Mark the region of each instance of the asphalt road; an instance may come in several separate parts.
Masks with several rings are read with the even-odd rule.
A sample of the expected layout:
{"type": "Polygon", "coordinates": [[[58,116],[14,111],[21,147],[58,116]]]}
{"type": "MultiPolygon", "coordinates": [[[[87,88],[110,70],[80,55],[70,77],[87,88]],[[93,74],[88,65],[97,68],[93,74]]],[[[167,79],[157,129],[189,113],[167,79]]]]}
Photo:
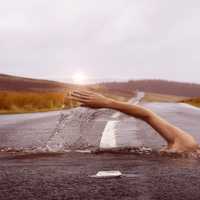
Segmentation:
{"type": "Polygon", "coordinates": [[[69,153],[58,155],[43,154],[21,155],[0,155],[0,200],[20,200],[24,199],[29,200],[92,200],[141,200],[200,200],[200,164],[198,160],[193,160],[174,158],[160,157],[156,155],[138,156],[131,154],[92,154],[69,153]],[[118,178],[112,178],[102,179],[89,177],[101,170],[120,170],[125,176],[118,178]]]}
{"type": "MultiPolygon", "coordinates": [[[[196,200],[200,199],[200,179],[199,160],[167,157],[162,157],[155,153],[148,155],[143,154],[139,155],[122,153],[112,154],[104,153],[96,154],[71,152],[69,153],[48,153],[43,151],[35,153],[31,149],[43,150],[48,148],[49,152],[58,151],[63,149],[88,149],[100,146],[106,126],[110,121],[115,121],[112,131],[114,142],[110,144],[121,147],[128,145],[149,147],[155,149],[159,149],[165,142],[147,125],[141,121],[122,114],[115,114],[115,111],[103,109],[99,110],[95,110],[83,108],[77,108],[69,111],[16,115],[0,115],[0,148],[23,149],[29,148],[29,153],[19,152],[14,153],[0,152],[0,200],[19,200],[23,199],[30,200],[43,200],[78,199],[82,200],[105,199],[120,199],[155,200],[159,199],[166,200],[196,200]],[[102,170],[120,170],[125,176],[120,178],[104,179],[97,179],[89,177],[102,170]]],[[[174,124],[189,132],[200,142],[200,136],[199,132],[200,128],[199,120],[200,114],[199,110],[182,104],[164,103],[146,103],[143,105],[153,110],[174,124]]]]}
{"type": "MultiPolygon", "coordinates": [[[[153,149],[158,149],[166,144],[161,137],[150,127],[146,123],[123,114],[116,114],[115,110],[101,109],[97,110],[85,108],[75,108],[77,109],[65,110],[58,112],[39,113],[16,115],[0,115],[0,148],[2,149],[8,148],[17,150],[22,149],[48,149],[50,151],[59,151],[73,149],[93,149],[105,145],[111,147],[125,147],[129,146],[138,147],[142,146],[149,147],[153,149]],[[108,144],[104,143],[108,140],[108,144]]],[[[183,104],[171,103],[143,103],[143,106],[148,107],[172,123],[193,135],[200,144],[200,125],[199,121],[200,115],[200,110],[183,104]]]]}

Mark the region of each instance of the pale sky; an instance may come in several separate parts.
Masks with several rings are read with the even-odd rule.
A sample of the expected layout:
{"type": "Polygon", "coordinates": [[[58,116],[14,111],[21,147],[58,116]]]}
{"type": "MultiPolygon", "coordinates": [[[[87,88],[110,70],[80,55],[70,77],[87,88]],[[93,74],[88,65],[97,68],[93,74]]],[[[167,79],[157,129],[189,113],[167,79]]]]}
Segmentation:
{"type": "Polygon", "coordinates": [[[200,0],[0,0],[0,73],[5,73],[38,78],[66,79],[81,71],[88,76],[99,79],[126,79],[155,78],[191,82],[200,82],[200,0]]]}

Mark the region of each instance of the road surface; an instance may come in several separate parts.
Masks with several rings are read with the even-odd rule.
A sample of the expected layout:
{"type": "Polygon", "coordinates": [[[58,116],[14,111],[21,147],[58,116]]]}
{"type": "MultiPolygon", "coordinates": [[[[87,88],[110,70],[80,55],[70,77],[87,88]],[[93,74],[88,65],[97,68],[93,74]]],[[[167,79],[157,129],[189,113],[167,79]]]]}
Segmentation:
{"type": "MultiPolygon", "coordinates": [[[[15,115],[0,115],[0,149],[24,150],[22,149],[36,150],[60,151],[67,150],[78,150],[101,148],[130,147],[139,147],[144,146],[154,149],[158,149],[166,143],[163,140],[153,129],[143,122],[123,114],[118,113],[114,110],[102,109],[97,110],[85,108],[75,108],[75,109],[52,112],[15,115]]],[[[172,103],[141,103],[146,107],[151,109],[172,123],[190,133],[200,142],[200,125],[199,121],[200,115],[200,110],[184,104],[172,103]]]]}
{"type": "MultiPolygon", "coordinates": [[[[199,160],[167,157],[162,157],[152,153],[149,155],[143,154],[139,155],[122,153],[114,154],[105,153],[97,154],[90,154],[71,152],[63,154],[57,153],[39,153],[40,150],[59,151],[65,149],[88,149],[100,146],[105,128],[109,121],[117,121],[111,129],[115,143],[111,142],[111,148],[116,146],[123,147],[128,145],[139,146],[143,146],[158,149],[165,143],[147,124],[123,114],[118,114],[114,111],[105,109],[97,110],[82,108],[77,108],[67,111],[32,114],[16,115],[0,115],[0,144],[1,148],[9,148],[17,150],[22,149],[29,149],[30,151],[36,148],[38,152],[29,154],[21,152],[14,153],[0,152],[0,199],[5,200],[19,200],[23,199],[30,200],[72,200],[106,200],[117,199],[130,200],[134,199],[139,200],[196,200],[200,199],[200,169],[199,160]],[[89,177],[102,170],[120,170],[125,176],[121,178],[103,179],[98,179],[89,177]]],[[[171,122],[189,132],[200,142],[200,125],[199,123],[200,111],[184,104],[166,103],[143,103],[145,107],[150,108],[171,122]]]]}

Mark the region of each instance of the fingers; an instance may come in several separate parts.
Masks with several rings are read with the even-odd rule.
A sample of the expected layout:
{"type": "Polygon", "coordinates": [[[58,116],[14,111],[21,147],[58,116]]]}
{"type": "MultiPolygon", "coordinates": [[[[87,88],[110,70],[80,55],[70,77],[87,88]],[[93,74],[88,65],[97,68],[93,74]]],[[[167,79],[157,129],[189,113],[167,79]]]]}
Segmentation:
{"type": "Polygon", "coordinates": [[[87,103],[91,100],[89,98],[81,97],[76,95],[72,95],[68,98],[71,100],[76,101],[83,103],[87,103]]]}
{"type": "Polygon", "coordinates": [[[70,100],[78,101],[83,102],[81,101],[85,102],[89,102],[89,99],[85,98],[78,97],[74,96],[69,97],[70,100]]]}
{"type": "Polygon", "coordinates": [[[81,91],[75,91],[73,92],[72,92],[71,96],[78,98],[87,100],[91,100],[93,97],[93,93],[81,91]]]}
{"type": "Polygon", "coordinates": [[[89,98],[90,96],[86,94],[76,91],[75,91],[70,95],[73,96],[83,98],[89,98]]]}
{"type": "Polygon", "coordinates": [[[89,104],[91,100],[93,95],[92,94],[94,93],[87,91],[78,91],[77,90],[73,91],[69,96],[69,99],[72,100],[77,101],[83,104],[81,105],[83,106],[87,106],[88,104],[88,102],[89,104]]]}
{"type": "Polygon", "coordinates": [[[90,97],[88,96],[82,95],[75,93],[74,93],[70,96],[80,99],[90,100],[90,97]]]}
{"type": "Polygon", "coordinates": [[[89,99],[87,98],[85,98],[77,96],[70,96],[68,99],[70,100],[82,102],[89,102],[89,99]]]}
{"type": "Polygon", "coordinates": [[[78,94],[84,96],[91,96],[95,93],[87,91],[78,91],[76,90],[71,93],[73,94],[78,94]]]}

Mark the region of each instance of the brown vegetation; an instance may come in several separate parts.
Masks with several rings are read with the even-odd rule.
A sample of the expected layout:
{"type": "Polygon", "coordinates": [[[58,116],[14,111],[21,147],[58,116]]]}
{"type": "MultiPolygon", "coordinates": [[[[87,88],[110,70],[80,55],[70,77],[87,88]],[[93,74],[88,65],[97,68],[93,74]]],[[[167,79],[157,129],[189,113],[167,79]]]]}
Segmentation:
{"type": "Polygon", "coordinates": [[[46,111],[60,109],[64,107],[69,107],[73,106],[71,101],[66,98],[65,97],[64,93],[54,92],[25,92],[5,91],[0,91],[0,113],[16,113],[29,112],[46,111]]]}
{"type": "Polygon", "coordinates": [[[31,112],[44,111],[55,110],[63,108],[70,108],[78,105],[78,103],[69,100],[67,96],[68,92],[75,89],[85,89],[99,92],[109,97],[120,100],[126,101],[134,96],[136,90],[144,91],[146,93],[143,101],[156,101],[179,102],[185,102],[196,106],[200,106],[200,98],[192,98],[190,97],[200,96],[200,85],[198,84],[181,83],[168,81],[158,80],[139,80],[124,82],[115,82],[95,84],[83,86],[79,86],[71,84],[62,83],[54,81],[43,80],[26,78],[0,74],[0,113],[16,113],[31,112]],[[191,99],[185,98],[183,97],[188,97],[191,99]]]}
{"type": "Polygon", "coordinates": [[[111,91],[124,91],[127,93],[131,93],[137,90],[143,91],[149,93],[155,93],[169,95],[178,96],[191,97],[195,97],[200,96],[200,84],[186,83],[177,82],[173,81],[157,80],[130,80],[132,81],[124,82],[118,82],[102,83],[101,85],[107,88],[111,91]]]}
{"type": "MultiPolygon", "coordinates": [[[[94,86],[98,88],[102,88],[109,93],[114,93],[118,96],[122,96],[125,95],[129,97],[133,96],[134,92],[137,90],[143,91],[147,93],[155,93],[169,95],[178,96],[191,97],[195,97],[200,96],[200,84],[187,83],[175,82],[176,81],[156,80],[131,80],[127,82],[112,82],[96,84],[93,84],[92,87],[94,86]]],[[[73,88],[75,86],[72,84],[63,83],[59,82],[37,79],[33,79],[14,76],[7,75],[3,74],[0,74],[0,90],[25,91],[34,91],[39,92],[37,91],[58,92],[62,92],[69,88],[73,88]]]]}
{"type": "Polygon", "coordinates": [[[180,102],[187,103],[196,107],[200,107],[200,97],[195,97],[197,98],[192,98],[185,100],[184,100],[180,102]]]}
{"type": "Polygon", "coordinates": [[[70,101],[66,96],[67,92],[72,88],[72,84],[66,84],[53,81],[34,79],[27,78],[0,74],[0,113],[14,113],[35,112],[44,111],[57,110],[63,108],[63,107],[67,108],[78,105],[77,103],[70,101]]]}
{"type": "Polygon", "coordinates": [[[170,95],[166,95],[154,93],[145,93],[145,95],[142,101],[147,102],[179,102],[184,100],[188,98],[185,97],[176,96],[170,95]]]}
{"type": "MultiPolygon", "coordinates": [[[[69,92],[70,91],[60,92],[45,92],[13,91],[0,91],[0,114],[11,113],[19,113],[34,112],[49,111],[63,109],[75,107],[79,105],[79,103],[69,100],[68,96],[69,92]]],[[[126,101],[126,98],[117,96],[115,95],[110,95],[104,92],[98,90],[98,92],[105,93],[103,94],[112,98],[126,101]]],[[[94,87],[92,90],[95,91],[94,87]]]]}
{"type": "Polygon", "coordinates": [[[2,74],[0,74],[0,91],[4,90],[9,91],[7,90],[16,91],[30,91],[37,92],[39,91],[44,92],[42,91],[51,92],[63,92],[66,88],[71,87],[71,84],[60,83],[60,82],[46,80],[36,79],[27,78],[14,76],[2,74]]]}

